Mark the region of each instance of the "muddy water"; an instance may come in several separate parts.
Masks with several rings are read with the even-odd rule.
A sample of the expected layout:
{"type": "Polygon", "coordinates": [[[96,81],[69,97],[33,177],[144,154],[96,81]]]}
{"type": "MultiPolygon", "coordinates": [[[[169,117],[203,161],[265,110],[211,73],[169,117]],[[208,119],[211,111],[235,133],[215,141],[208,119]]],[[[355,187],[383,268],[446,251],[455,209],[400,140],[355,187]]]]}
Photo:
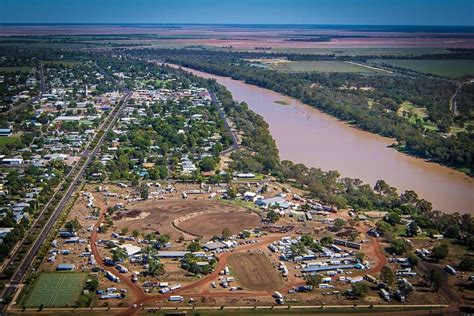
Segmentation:
{"type": "Polygon", "coordinates": [[[344,176],[360,179],[372,185],[379,179],[383,179],[392,186],[401,191],[410,189],[416,191],[418,195],[433,203],[433,207],[447,212],[474,213],[474,180],[464,174],[436,164],[405,155],[387,146],[393,143],[392,139],[358,130],[314,108],[275,92],[228,78],[213,75],[190,69],[186,69],[199,76],[215,79],[229,90],[236,100],[246,102],[252,110],[263,116],[270,126],[270,131],[277,144],[282,160],[289,160],[325,170],[337,170],[344,176]],[[280,105],[274,101],[286,101],[290,105],[280,105]]]}

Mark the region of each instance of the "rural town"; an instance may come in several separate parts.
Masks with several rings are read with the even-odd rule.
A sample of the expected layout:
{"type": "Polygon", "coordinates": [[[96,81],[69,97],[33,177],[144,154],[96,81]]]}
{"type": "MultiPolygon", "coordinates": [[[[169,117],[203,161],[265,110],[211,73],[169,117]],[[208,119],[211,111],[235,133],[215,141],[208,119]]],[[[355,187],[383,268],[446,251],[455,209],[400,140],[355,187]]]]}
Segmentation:
{"type": "MultiPolygon", "coordinates": [[[[2,315],[142,315],[232,315],[307,314],[468,315],[474,312],[474,193],[473,181],[474,29],[472,17],[456,27],[437,18],[438,27],[409,22],[363,24],[349,19],[342,25],[318,21],[277,23],[265,14],[253,22],[182,20],[101,24],[84,16],[82,8],[66,14],[75,22],[28,21],[17,5],[0,0],[0,4],[12,14],[0,28],[0,275],[2,315]]],[[[277,0],[276,7],[315,12],[312,2],[277,0]]],[[[52,20],[65,13],[60,0],[44,1],[52,20]]],[[[470,9],[466,1],[440,1],[449,12],[470,9]]],[[[183,13],[199,9],[187,1],[166,8],[183,13]]],[[[111,8],[108,0],[86,5],[99,10],[111,8]]],[[[415,0],[427,7],[426,18],[438,12],[423,0],[415,0]]],[[[261,12],[263,1],[256,0],[255,10],[261,12]]],[[[160,1],[150,6],[159,11],[164,4],[160,1]]],[[[232,10],[220,3],[217,12],[232,10]]],[[[333,9],[348,0],[336,0],[333,9]]],[[[386,11],[394,6],[383,1],[386,11]]],[[[122,6],[137,14],[127,3],[122,6]]],[[[144,9],[145,0],[136,1],[144,9]]],[[[28,0],[32,8],[42,9],[28,0]]]]}

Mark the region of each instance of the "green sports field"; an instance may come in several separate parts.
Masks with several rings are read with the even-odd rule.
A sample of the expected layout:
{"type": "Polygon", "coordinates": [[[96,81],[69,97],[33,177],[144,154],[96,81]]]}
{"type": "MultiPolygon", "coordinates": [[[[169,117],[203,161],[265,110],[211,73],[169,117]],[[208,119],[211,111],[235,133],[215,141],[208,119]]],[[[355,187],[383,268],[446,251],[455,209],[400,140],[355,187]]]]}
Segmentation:
{"type": "Polygon", "coordinates": [[[84,286],[86,275],[85,273],[63,272],[55,272],[51,273],[42,273],[33,285],[33,290],[25,297],[25,307],[39,307],[42,303],[44,307],[58,307],[73,306],[78,299],[84,286]]]}

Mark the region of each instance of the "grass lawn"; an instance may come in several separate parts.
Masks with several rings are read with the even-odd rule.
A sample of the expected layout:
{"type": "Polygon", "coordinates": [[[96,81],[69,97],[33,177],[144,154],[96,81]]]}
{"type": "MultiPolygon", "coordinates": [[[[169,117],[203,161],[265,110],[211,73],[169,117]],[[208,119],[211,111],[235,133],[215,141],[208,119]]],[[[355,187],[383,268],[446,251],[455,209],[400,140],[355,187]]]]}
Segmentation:
{"type": "Polygon", "coordinates": [[[426,108],[421,107],[417,107],[410,102],[406,101],[401,104],[399,109],[397,113],[399,116],[407,118],[411,124],[416,124],[417,120],[421,120],[423,125],[424,129],[432,131],[437,131],[437,127],[431,122],[427,118],[428,116],[426,108]]]}
{"type": "Polygon", "coordinates": [[[411,70],[424,73],[437,75],[442,76],[451,77],[474,76],[474,60],[382,60],[383,63],[397,67],[405,68],[411,70]]]}
{"type": "Polygon", "coordinates": [[[44,307],[58,307],[73,306],[79,297],[84,286],[86,275],[85,273],[65,272],[60,272],[44,273],[46,272],[40,274],[39,278],[35,282],[31,291],[25,298],[24,303],[26,307],[39,307],[42,303],[44,307]]]}
{"type": "Polygon", "coordinates": [[[378,73],[378,71],[372,69],[357,65],[341,61],[291,61],[289,62],[284,62],[272,64],[271,68],[279,71],[288,72],[309,72],[314,71],[318,72],[339,73],[378,73]]]}
{"type": "Polygon", "coordinates": [[[0,137],[0,148],[4,146],[5,144],[14,143],[19,141],[19,137],[17,136],[13,136],[5,137],[7,136],[4,136],[0,137]]]}

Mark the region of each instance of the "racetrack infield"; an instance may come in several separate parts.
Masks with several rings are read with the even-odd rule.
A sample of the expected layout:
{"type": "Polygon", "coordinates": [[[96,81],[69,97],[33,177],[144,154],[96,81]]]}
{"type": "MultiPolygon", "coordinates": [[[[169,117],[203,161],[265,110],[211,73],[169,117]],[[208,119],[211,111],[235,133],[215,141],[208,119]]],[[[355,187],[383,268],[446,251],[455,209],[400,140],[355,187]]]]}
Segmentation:
{"type": "Polygon", "coordinates": [[[257,291],[271,291],[278,290],[283,284],[283,283],[278,273],[267,256],[260,253],[235,253],[230,256],[228,260],[229,265],[231,268],[232,273],[236,278],[237,282],[244,288],[257,291]]]}
{"type": "Polygon", "coordinates": [[[139,210],[150,214],[144,218],[138,219],[120,220],[115,223],[118,228],[127,227],[130,231],[137,230],[144,233],[159,231],[162,234],[168,234],[173,239],[177,239],[184,234],[181,230],[203,237],[204,239],[208,239],[215,235],[221,235],[224,228],[229,228],[232,233],[237,233],[245,229],[251,229],[260,225],[261,221],[260,217],[256,214],[242,207],[220,203],[212,201],[190,200],[163,200],[161,201],[152,200],[133,204],[128,206],[128,209],[139,210]]]}

